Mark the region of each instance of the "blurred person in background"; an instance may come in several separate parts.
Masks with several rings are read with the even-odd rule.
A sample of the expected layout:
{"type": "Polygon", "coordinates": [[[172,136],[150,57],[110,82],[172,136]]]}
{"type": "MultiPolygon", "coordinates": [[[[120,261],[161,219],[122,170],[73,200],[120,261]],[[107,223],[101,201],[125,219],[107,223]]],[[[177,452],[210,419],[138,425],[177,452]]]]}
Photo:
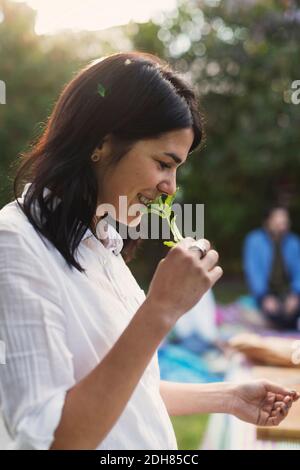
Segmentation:
{"type": "Polygon", "coordinates": [[[11,439],[10,449],[65,449],[177,449],[177,442],[170,416],[204,413],[227,413],[257,425],[276,426],[286,417],[293,402],[300,397],[296,392],[264,380],[241,383],[187,384],[160,380],[157,348],[179,319],[197,303],[222,275],[218,254],[204,238],[195,250],[195,240],[187,237],[173,247],[158,265],[146,296],[127,266],[139,242],[128,237],[124,242],[118,231],[105,219],[109,210],[112,219],[129,227],[138,225],[144,208],[162,194],[172,195],[176,190],[176,172],[202,140],[202,127],[196,94],[169,65],[156,56],[136,51],[103,57],[86,66],[64,87],[40,139],[23,158],[14,181],[14,199],[0,210],[0,336],[6,346],[6,365],[0,369],[0,406],[6,428],[11,439]],[[121,196],[127,200],[125,212],[119,204],[121,196]],[[138,215],[129,210],[137,204],[138,215]]]}
{"type": "Polygon", "coordinates": [[[287,208],[279,205],[273,205],[267,209],[264,215],[263,226],[249,233],[244,241],[243,259],[245,275],[248,286],[258,305],[266,319],[270,320],[272,325],[279,329],[299,329],[300,317],[300,238],[290,231],[290,216],[287,208]]]}

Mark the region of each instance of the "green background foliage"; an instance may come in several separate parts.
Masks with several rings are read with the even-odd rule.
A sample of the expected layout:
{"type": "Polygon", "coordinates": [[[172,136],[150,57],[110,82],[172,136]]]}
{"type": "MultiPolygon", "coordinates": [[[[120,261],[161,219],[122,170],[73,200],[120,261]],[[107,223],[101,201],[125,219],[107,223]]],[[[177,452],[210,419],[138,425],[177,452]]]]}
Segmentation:
{"type": "MultiPolygon", "coordinates": [[[[300,201],[298,187],[300,164],[299,137],[300,107],[291,102],[292,82],[300,78],[300,23],[297,3],[271,0],[251,2],[223,0],[195,1],[179,1],[176,10],[164,13],[143,24],[132,23],[100,32],[65,32],[50,36],[37,36],[34,31],[35,14],[27,5],[0,0],[0,10],[3,14],[3,20],[0,24],[0,79],[6,83],[6,104],[0,106],[0,208],[12,199],[12,179],[20,155],[40,133],[62,88],[73,76],[79,68],[91,60],[112,52],[136,49],[151,52],[166,59],[194,85],[199,95],[201,109],[205,119],[206,139],[204,144],[188,158],[188,163],[178,171],[178,184],[181,189],[183,203],[205,203],[205,236],[212,241],[220,254],[226,277],[241,277],[241,248],[245,233],[260,224],[262,211],[269,202],[277,201],[290,206],[295,232],[300,231],[299,213],[300,201]]],[[[143,287],[147,287],[158,261],[168,250],[159,240],[145,241],[132,267],[143,287]]]]}
{"type": "MultiPolygon", "coordinates": [[[[0,105],[0,208],[13,199],[12,184],[16,166],[22,154],[39,135],[63,87],[81,67],[91,60],[113,52],[136,49],[153,53],[169,61],[196,88],[205,122],[206,139],[200,150],[195,151],[178,173],[178,184],[181,190],[181,203],[205,203],[205,237],[211,240],[220,254],[220,262],[224,269],[224,277],[215,290],[217,299],[233,301],[231,281],[238,278],[239,292],[244,292],[242,281],[241,248],[245,234],[261,223],[261,214],[268,203],[274,201],[287,204],[291,211],[294,231],[300,232],[299,210],[300,152],[299,146],[300,106],[291,103],[292,81],[300,79],[300,15],[299,2],[278,0],[222,0],[199,0],[179,1],[175,11],[160,14],[147,23],[139,24],[134,23],[97,32],[64,32],[51,36],[37,36],[34,30],[35,12],[25,4],[14,3],[9,0],[0,0],[0,79],[6,83],[6,105],[0,105]]],[[[131,266],[142,287],[146,289],[159,260],[169,250],[158,240],[148,240],[143,243],[136,259],[131,266]]],[[[180,449],[194,449],[198,447],[208,417],[204,416],[172,417],[180,449]]]]}

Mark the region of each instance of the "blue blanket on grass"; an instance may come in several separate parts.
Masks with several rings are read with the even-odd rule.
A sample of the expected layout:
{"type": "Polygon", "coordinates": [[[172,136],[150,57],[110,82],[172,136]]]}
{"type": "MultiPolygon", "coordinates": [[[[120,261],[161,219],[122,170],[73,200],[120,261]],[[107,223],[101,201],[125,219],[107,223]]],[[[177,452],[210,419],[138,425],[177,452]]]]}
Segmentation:
{"type": "Polygon", "coordinates": [[[164,344],[158,351],[158,356],[161,380],[165,380],[177,382],[192,383],[197,383],[218,382],[224,379],[223,374],[217,374],[210,371],[207,363],[196,354],[186,350],[182,346],[170,344],[164,344]]]}

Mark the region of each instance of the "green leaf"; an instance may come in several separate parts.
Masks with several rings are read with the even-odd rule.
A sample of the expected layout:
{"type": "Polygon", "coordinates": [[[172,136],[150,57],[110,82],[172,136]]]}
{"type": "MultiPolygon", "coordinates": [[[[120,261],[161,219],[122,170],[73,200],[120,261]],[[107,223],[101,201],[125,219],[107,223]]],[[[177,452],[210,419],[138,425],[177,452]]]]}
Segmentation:
{"type": "Polygon", "coordinates": [[[174,238],[175,241],[178,242],[183,239],[182,235],[180,233],[178,228],[176,224],[176,217],[178,216],[174,216],[170,223],[170,227],[172,231],[174,238]]]}
{"type": "Polygon", "coordinates": [[[163,218],[161,212],[155,208],[153,207],[149,208],[151,207],[148,207],[148,213],[152,213],[158,216],[163,218]]]}
{"type": "Polygon", "coordinates": [[[183,238],[176,224],[176,214],[171,220],[172,212],[173,214],[172,208],[172,204],[177,192],[180,188],[177,188],[175,193],[166,197],[165,202],[162,196],[160,196],[153,201],[153,202],[148,205],[148,213],[152,213],[157,215],[164,219],[167,219],[169,226],[174,237],[175,242],[169,241],[164,241],[164,245],[171,247],[175,246],[177,242],[183,239],[183,238]]]}
{"type": "Polygon", "coordinates": [[[165,201],[165,205],[170,206],[171,206],[172,202],[174,198],[174,195],[171,195],[167,196],[167,197],[165,201]]]}
{"type": "Polygon", "coordinates": [[[167,196],[166,201],[165,199],[165,204],[169,206],[170,207],[171,207],[174,200],[179,189],[179,187],[177,187],[175,193],[171,195],[167,196]]]}
{"type": "Polygon", "coordinates": [[[164,241],[163,244],[169,247],[173,247],[176,246],[177,243],[175,243],[171,241],[164,241]]]}
{"type": "Polygon", "coordinates": [[[100,82],[98,85],[98,92],[100,95],[100,96],[104,97],[106,92],[105,88],[104,87],[100,82]]]}

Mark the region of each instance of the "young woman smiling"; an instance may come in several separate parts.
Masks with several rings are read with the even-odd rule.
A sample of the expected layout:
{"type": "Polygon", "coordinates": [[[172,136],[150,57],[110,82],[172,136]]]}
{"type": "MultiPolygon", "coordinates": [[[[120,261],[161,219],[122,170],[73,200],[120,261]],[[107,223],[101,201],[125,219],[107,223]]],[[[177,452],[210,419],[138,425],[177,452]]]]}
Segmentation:
{"type": "Polygon", "coordinates": [[[126,196],[129,207],[136,203],[144,204],[162,194],[174,194],[176,187],[176,172],[202,140],[202,126],[195,93],[165,62],[150,54],[132,52],[113,54],[91,64],[81,71],[64,89],[40,139],[24,157],[15,179],[15,199],[0,210],[0,338],[6,342],[6,365],[0,368],[0,396],[4,421],[12,440],[12,449],[177,449],[177,443],[169,415],[218,412],[231,413],[246,421],[261,425],[277,425],[286,415],[297,394],[278,385],[263,381],[237,385],[227,383],[213,384],[179,384],[160,380],[157,349],[177,320],[196,304],[202,296],[222,275],[217,253],[206,240],[201,240],[202,250],[189,250],[196,242],[190,238],[184,239],[159,263],[146,297],[125,263],[132,257],[138,241],[123,240],[110,223],[105,226],[108,238],[98,229],[99,221],[105,222],[108,207],[113,207],[116,220],[127,225],[139,223],[139,216],[122,215],[119,209],[119,196],[126,196]],[[18,198],[18,186],[28,180],[18,198]]]}

